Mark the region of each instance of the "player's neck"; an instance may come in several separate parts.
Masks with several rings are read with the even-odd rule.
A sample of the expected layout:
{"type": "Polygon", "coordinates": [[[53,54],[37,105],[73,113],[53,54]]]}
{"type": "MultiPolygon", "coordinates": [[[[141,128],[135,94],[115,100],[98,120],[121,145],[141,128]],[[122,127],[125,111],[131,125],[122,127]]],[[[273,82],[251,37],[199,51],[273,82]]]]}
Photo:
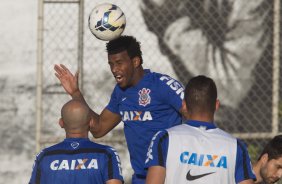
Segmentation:
{"type": "Polygon", "coordinates": [[[188,119],[193,120],[205,122],[208,122],[213,123],[214,119],[213,115],[205,114],[190,114],[188,119]]]}
{"type": "Polygon", "coordinates": [[[86,133],[66,133],[66,138],[88,138],[88,132],[86,133]]]}
{"type": "Polygon", "coordinates": [[[256,176],[256,179],[255,184],[259,184],[262,183],[262,177],[260,175],[260,167],[261,167],[259,162],[258,162],[254,164],[253,169],[254,172],[256,176]]]}
{"type": "Polygon", "coordinates": [[[142,66],[141,66],[135,70],[133,79],[132,80],[132,84],[133,86],[137,85],[144,76],[145,74],[145,72],[142,66]]]}

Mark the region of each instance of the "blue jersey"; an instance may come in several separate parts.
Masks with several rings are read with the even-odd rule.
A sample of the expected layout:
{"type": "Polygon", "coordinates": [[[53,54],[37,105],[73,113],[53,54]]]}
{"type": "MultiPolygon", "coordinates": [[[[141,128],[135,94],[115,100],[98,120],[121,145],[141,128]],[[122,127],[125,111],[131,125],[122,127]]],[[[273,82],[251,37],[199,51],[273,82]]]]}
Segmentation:
{"type": "Polygon", "coordinates": [[[190,180],[196,183],[239,183],[244,180],[255,179],[247,149],[244,143],[221,130],[211,123],[196,121],[187,121],[187,124],[174,127],[174,128],[158,132],[152,139],[148,152],[145,167],[148,168],[154,166],[161,166],[166,168],[166,179],[166,183],[170,183],[171,180],[175,181],[175,175],[179,181],[175,183],[186,183],[190,180]],[[174,141],[170,140],[175,134],[177,137],[174,141]],[[221,177],[225,178],[229,181],[222,182],[221,177]],[[174,145],[180,148],[180,152],[174,145]],[[230,181],[227,179],[229,174],[230,181]],[[234,142],[234,147],[231,146],[234,142]],[[207,174],[201,174],[203,173],[209,173],[207,174]]]}
{"type": "Polygon", "coordinates": [[[117,179],[123,181],[122,173],[121,172],[120,161],[118,155],[114,149],[108,146],[101,145],[90,141],[88,138],[68,138],[60,143],[45,149],[37,155],[34,166],[31,178],[29,184],[76,184],[81,183],[85,184],[100,183],[106,183],[106,181],[113,179],[117,179]]]}
{"type": "Polygon", "coordinates": [[[182,100],[184,96],[184,88],[178,81],[166,75],[152,72],[149,70],[145,70],[145,75],[139,82],[137,85],[122,90],[117,84],[111,96],[111,100],[106,108],[112,112],[120,115],[124,124],[124,131],[130,155],[131,164],[135,174],[146,176],[146,171],[144,168],[144,162],[146,158],[147,149],[154,134],[158,131],[180,124],[182,119],[179,111],[182,105],[182,100]]]}

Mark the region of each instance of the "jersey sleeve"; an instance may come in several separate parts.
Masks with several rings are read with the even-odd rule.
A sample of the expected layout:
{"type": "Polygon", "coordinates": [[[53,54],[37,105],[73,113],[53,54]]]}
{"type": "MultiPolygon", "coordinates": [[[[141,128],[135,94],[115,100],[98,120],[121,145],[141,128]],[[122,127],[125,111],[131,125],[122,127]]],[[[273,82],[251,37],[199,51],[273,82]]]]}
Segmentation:
{"type": "Polygon", "coordinates": [[[159,91],[162,96],[162,98],[165,103],[170,105],[177,110],[181,110],[180,109],[182,105],[182,101],[184,98],[184,86],[178,81],[167,75],[163,75],[159,78],[160,80],[159,91]]]}
{"type": "Polygon", "coordinates": [[[113,179],[117,179],[123,181],[121,182],[125,181],[123,179],[121,165],[119,156],[115,149],[111,148],[108,148],[107,153],[108,151],[108,155],[107,164],[105,165],[103,173],[105,173],[104,176],[104,180],[106,184],[106,181],[113,179]]]}
{"type": "Polygon", "coordinates": [[[119,103],[118,99],[118,95],[117,88],[116,86],[111,95],[111,96],[110,100],[107,106],[106,105],[106,109],[107,109],[112,112],[118,114],[119,114],[118,103],[119,103]]]}
{"type": "Polygon", "coordinates": [[[165,130],[164,130],[156,133],[153,137],[149,146],[145,163],[145,169],[147,169],[150,167],[155,166],[159,166],[166,167],[166,163],[168,148],[168,132],[165,130]]]}
{"type": "Polygon", "coordinates": [[[253,171],[250,158],[246,146],[241,140],[237,139],[237,149],[235,173],[235,179],[236,183],[239,183],[245,180],[251,179],[255,180],[256,178],[253,171]]]}
{"type": "Polygon", "coordinates": [[[40,166],[39,165],[39,161],[40,159],[43,155],[43,151],[42,151],[38,154],[37,154],[36,158],[32,167],[33,167],[32,170],[31,178],[30,179],[29,184],[33,184],[38,183],[36,179],[37,179],[38,171],[40,166]]]}

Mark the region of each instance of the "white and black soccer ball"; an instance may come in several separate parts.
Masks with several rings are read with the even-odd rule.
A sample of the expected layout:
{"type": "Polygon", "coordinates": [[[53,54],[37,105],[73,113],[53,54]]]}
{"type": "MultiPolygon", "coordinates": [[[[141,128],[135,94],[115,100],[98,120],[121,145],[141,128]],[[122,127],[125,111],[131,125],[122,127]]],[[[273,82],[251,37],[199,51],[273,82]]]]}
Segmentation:
{"type": "Polygon", "coordinates": [[[122,10],[117,6],[113,4],[107,3],[103,3],[105,4],[96,5],[98,6],[94,7],[89,16],[88,24],[91,32],[95,37],[101,40],[108,41],[112,40],[119,37],[121,35],[125,28],[126,24],[126,18],[122,10]]]}

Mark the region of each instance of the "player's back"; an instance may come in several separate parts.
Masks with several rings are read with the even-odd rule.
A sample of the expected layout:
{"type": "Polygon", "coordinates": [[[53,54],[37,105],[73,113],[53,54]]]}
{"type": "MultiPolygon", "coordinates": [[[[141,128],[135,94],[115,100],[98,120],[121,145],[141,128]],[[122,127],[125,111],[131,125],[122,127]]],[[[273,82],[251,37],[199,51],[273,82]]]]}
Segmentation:
{"type": "Polygon", "coordinates": [[[235,183],[235,168],[236,162],[237,140],[218,128],[210,129],[207,130],[203,128],[193,127],[185,124],[169,129],[168,128],[169,142],[169,146],[166,165],[167,172],[166,183],[176,183],[180,184],[189,182],[195,184],[209,183],[212,184],[226,183],[230,184],[235,183]]]}
{"type": "Polygon", "coordinates": [[[116,179],[123,180],[118,156],[115,151],[115,150],[110,147],[98,144],[92,142],[88,139],[84,138],[69,138],[58,144],[51,147],[47,148],[40,153],[37,157],[31,179],[30,183],[52,184],[61,183],[59,184],[81,183],[85,184],[90,183],[104,183],[108,180],[112,179],[116,179]]]}

